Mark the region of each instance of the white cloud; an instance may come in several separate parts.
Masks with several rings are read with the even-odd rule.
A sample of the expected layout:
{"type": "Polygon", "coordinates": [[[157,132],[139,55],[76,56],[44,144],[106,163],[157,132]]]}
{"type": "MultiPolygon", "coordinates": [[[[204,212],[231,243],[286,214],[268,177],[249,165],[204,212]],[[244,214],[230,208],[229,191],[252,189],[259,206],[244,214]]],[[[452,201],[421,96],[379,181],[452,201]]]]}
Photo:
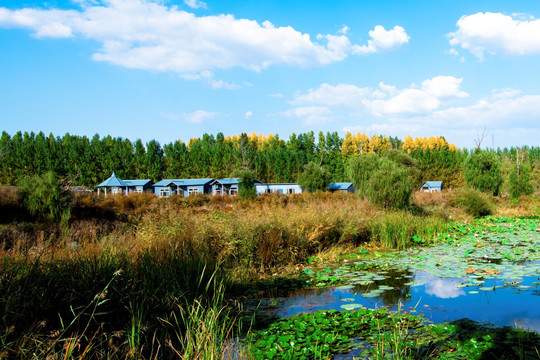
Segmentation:
{"type": "Polygon", "coordinates": [[[334,86],[323,82],[317,89],[312,89],[308,90],[307,94],[298,96],[290,103],[294,105],[309,104],[315,104],[329,106],[350,106],[359,100],[370,95],[372,89],[366,88],[358,88],[357,86],[348,84],[341,84],[334,86]]]}
{"type": "Polygon", "coordinates": [[[284,116],[289,117],[295,117],[303,120],[303,125],[309,125],[322,124],[332,120],[331,116],[332,111],[326,107],[320,106],[309,106],[305,107],[299,107],[291,109],[283,113],[284,116]]]}
{"type": "Polygon", "coordinates": [[[253,112],[251,111],[247,111],[245,114],[245,118],[248,119],[253,116],[253,112]]]}
{"type": "MultiPolygon", "coordinates": [[[[0,26],[31,29],[36,37],[78,37],[95,41],[101,44],[101,48],[92,56],[94,60],[107,62],[129,68],[160,71],[170,71],[187,74],[237,67],[258,71],[277,63],[300,67],[321,66],[342,60],[355,53],[370,53],[394,47],[409,41],[403,28],[397,26],[388,32],[380,25],[370,32],[371,40],[364,46],[354,45],[344,33],[345,26],[339,35],[318,35],[314,42],[309,34],[299,32],[290,26],[276,27],[267,20],[261,24],[253,20],[236,18],[232,15],[196,16],[175,6],[167,6],[156,0],[106,0],[97,5],[90,1],[79,0],[86,4],[79,10],[53,10],[27,8],[18,10],[0,9],[0,26]]],[[[189,5],[201,5],[200,0],[185,1],[189,5]]],[[[228,87],[223,83],[217,82],[214,87],[228,87]]]]}
{"type": "Polygon", "coordinates": [[[343,25],[341,29],[337,32],[340,34],[345,35],[349,32],[350,28],[348,26],[344,25],[343,25]]]}
{"type": "Polygon", "coordinates": [[[383,26],[377,25],[373,30],[369,31],[369,35],[371,38],[366,45],[359,46],[357,45],[353,46],[354,53],[365,54],[375,53],[382,50],[386,50],[398,47],[408,42],[410,38],[407,34],[404,28],[400,26],[396,26],[392,29],[387,31],[383,26]]]}
{"type": "Polygon", "coordinates": [[[469,51],[479,59],[483,59],[485,53],[496,54],[500,53],[512,55],[517,55],[540,54],[540,19],[526,18],[519,15],[510,16],[499,13],[493,13],[489,12],[483,13],[482,12],[471,15],[462,16],[457,23],[457,31],[449,34],[450,42],[451,46],[460,46],[464,49],[469,51]]]}
{"type": "Polygon", "coordinates": [[[221,113],[215,112],[210,112],[203,110],[198,110],[196,111],[182,114],[182,118],[189,122],[196,123],[201,123],[205,121],[222,115],[221,113]]]}
{"type": "Polygon", "coordinates": [[[459,89],[462,79],[449,76],[439,76],[423,81],[420,88],[413,84],[409,87],[399,91],[395,86],[388,85],[381,82],[378,89],[366,87],[362,88],[349,84],[332,85],[324,83],[317,88],[308,90],[307,94],[298,95],[290,103],[294,105],[306,105],[341,106],[354,109],[361,109],[377,116],[395,115],[404,116],[426,113],[438,109],[446,99],[468,97],[467,93],[459,89]]]}
{"type": "Polygon", "coordinates": [[[421,136],[444,135],[450,141],[460,146],[472,146],[477,131],[487,126],[494,138],[496,146],[508,146],[514,144],[525,144],[536,145],[540,136],[538,121],[540,117],[540,95],[523,93],[515,89],[497,89],[483,98],[470,99],[469,94],[462,89],[462,79],[451,76],[438,76],[422,81],[420,85],[412,84],[405,88],[399,88],[382,82],[375,88],[344,84],[332,85],[325,83],[316,88],[297,93],[289,103],[297,107],[288,111],[284,115],[307,119],[304,123],[316,123],[317,118],[321,118],[319,123],[339,118],[344,132],[364,132],[370,134],[384,134],[402,137],[408,135],[421,136]]]}
{"type": "Polygon", "coordinates": [[[204,8],[208,7],[206,3],[199,0],[184,0],[184,3],[188,6],[195,9],[204,8]]]}

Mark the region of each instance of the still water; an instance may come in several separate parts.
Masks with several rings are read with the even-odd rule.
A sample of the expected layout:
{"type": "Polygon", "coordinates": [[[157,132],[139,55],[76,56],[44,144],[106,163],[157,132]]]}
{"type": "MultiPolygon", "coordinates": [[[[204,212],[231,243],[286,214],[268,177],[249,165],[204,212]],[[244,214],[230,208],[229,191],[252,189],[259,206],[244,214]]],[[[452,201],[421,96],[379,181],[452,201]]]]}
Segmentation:
{"type": "Polygon", "coordinates": [[[426,272],[414,272],[409,274],[395,274],[384,280],[377,280],[372,284],[335,287],[318,290],[305,290],[292,294],[288,297],[266,300],[263,304],[266,309],[266,313],[283,317],[287,317],[293,314],[333,309],[342,310],[348,305],[372,308],[388,307],[393,310],[399,309],[417,314],[424,314],[427,319],[437,323],[465,318],[482,322],[488,322],[498,326],[515,326],[540,332],[540,277],[523,277],[519,283],[496,278],[485,280],[482,284],[463,287],[469,278],[443,278],[431,275],[426,272]],[[375,297],[363,297],[375,286],[387,286],[380,295],[375,297]],[[405,285],[412,279],[415,285],[405,285]]]}

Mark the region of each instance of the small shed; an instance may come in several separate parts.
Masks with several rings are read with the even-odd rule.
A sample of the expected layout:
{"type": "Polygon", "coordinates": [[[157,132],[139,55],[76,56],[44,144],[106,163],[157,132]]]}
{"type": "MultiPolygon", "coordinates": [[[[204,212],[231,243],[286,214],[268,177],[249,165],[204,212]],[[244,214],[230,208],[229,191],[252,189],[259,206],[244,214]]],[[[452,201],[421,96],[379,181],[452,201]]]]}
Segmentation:
{"type": "Polygon", "coordinates": [[[443,182],[441,181],[427,181],[421,186],[420,190],[424,192],[428,192],[430,193],[434,192],[438,192],[442,191],[443,187],[443,182]]]}
{"type": "Polygon", "coordinates": [[[160,181],[153,185],[154,189],[154,193],[160,197],[167,197],[174,194],[179,195],[186,197],[192,195],[203,194],[207,194],[211,193],[211,182],[215,179],[211,178],[207,178],[203,179],[164,179],[160,181]]]}
{"type": "Polygon", "coordinates": [[[351,182],[334,182],[330,184],[328,188],[331,192],[340,192],[353,193],[355,192],[355,188],[351,182]]]}
{"type": "Polygon", "coordinates": [[[258,195],[263,194],[277,193],[286,194],[298,194],[302,193],[302,189],[299,184],[295,183],[260,183],[256,185],[256,190],[258,195]]]}

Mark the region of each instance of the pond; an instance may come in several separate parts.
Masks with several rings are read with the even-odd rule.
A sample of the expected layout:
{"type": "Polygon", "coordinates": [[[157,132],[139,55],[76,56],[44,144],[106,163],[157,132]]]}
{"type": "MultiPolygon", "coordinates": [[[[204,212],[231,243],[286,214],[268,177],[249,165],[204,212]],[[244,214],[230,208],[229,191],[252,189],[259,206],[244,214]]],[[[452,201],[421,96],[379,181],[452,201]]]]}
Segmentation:
{"type": "Polygon", "coordinates": [[[414,248],[404,251],[387,254],[377,253],[367,255],[358,255],[356,261],[348,261],[336,269],[316,272],[306,268],[305,273],[311,275],[315,290],[300,290],[278,298],[264,299],[259,308],[267,314],[288,318],[296,314],[312,313],[321,310],[353,310],[365,308],[374,309],[385,308],[407,314],[421,315],[431,322],[440,323],[466,318],[474,321],[540,332],[540,222],[536,219],[489,219],[470,225],[455,225],[451,233],[441,235],[436,246],[414,248]]]}

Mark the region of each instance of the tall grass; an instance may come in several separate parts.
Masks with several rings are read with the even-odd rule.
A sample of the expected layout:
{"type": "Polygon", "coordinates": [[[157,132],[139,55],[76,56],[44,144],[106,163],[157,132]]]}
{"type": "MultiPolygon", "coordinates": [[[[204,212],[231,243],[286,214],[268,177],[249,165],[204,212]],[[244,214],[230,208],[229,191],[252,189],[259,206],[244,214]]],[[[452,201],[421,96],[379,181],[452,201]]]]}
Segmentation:
{"type": "Polygon", "coordinates": [[[420,243],[431,243],[437,240],[437,235],[446,232],[448,228],[446,221],[438,217],[432,216],[415,216],[406,212],[387,212],[382,216],[375,218],[369,224],[369,228],[371,240],[377,241],[383,246],[389,249],[396,249],[401,250],[420,243]]]}
{"type": "Polygon", "coordinates": [[[81,253],[70,258],[29,258],[4,257],[0,262],[0,306],[2,333],[0,354],[6,353],[6,357],[32,358],[39,359],[50,357],[80,358],[84,355],[91,358],[113,357],[123,358],[128,354],[131,358],[173,357],[176,351],[185,352],[183,341],[176,334],[185,332],[188,324],[180,323],[174,331],[161,320],[170,317],[173,310],[189,313],[192,304],[211,309],[223,299],[223,292],[227,279],[218,272],[215,264],[201,248],[187,244],[181,247],[165,242],[142,251],[134,258],[125,252],[110,252],[105,250],[94,253],[81,253]]]}

